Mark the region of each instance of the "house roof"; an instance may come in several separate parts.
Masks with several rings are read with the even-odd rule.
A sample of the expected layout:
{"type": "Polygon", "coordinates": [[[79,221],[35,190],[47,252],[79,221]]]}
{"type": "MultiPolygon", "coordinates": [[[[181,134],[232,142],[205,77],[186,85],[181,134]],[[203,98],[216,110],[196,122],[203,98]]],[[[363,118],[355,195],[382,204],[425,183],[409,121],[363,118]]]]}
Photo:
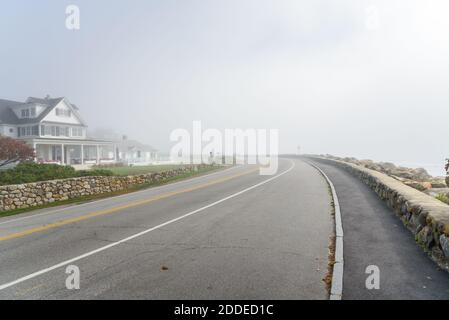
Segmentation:
{"type": "Polygon", "coordinates": [[[39,98],[29,97],[26,104],[32,103],[36,103],[47,107],[44,111],[40,113],[38,117],[34,118],[24,119],[18,119],[18,120],[17,124],[23,124],[34,123],[39,122],[46,117],[51,110],[64,99],[63,97],[59,98],[49,99],[43,99],[39,98]]]}
{"type": "Polygon", "coordinates": [[[19,120],[15,114],[11,109],[11,107],[18,105],[23,104],[23,102],[19,102],[7,100],[0,99],[0,123],[9,124],[16,124],[18,120],[19,120]]]}
{"type": "Polygon", "coordinates": [[[54,98],[42,98],[30,97],[25,101],[28,103],[36,103],[49,106],[52,107],[56,106],[59,103],[64,99],[64,97],[54,98]]]}
{"type": "MultiPolygon", "coordinates": [[[[24,102],[20,102],[0,99],[0,123],[21,125],[22,124],[27,124],[38,123],[44,119],[53,108],[66,98],[62,97],[56,98],[42,98],[30,97],[24,102]],[[47,108],[42,112],[40,113],[38,117],[33,118],[19,119],[11,109],[11,108],[16,106],[21,105],[25,106],[30,104],[37,104],[45,106],[47,108]]],[[[79,108],[71,106],[77,111],[79,108]]],[[[66,100],[67,104],[71,104],[66,100]]]]}

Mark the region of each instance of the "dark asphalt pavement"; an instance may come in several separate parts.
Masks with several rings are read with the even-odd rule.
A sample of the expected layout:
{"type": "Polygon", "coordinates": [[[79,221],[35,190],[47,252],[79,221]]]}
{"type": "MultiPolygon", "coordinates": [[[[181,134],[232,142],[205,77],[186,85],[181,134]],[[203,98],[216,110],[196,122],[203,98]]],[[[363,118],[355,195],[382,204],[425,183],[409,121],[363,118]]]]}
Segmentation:
{"type": "Polygon", "coordinates": [[[29,214],[0,219],[0,238],[9,239],[0,242],[0,299],[275,299],[327,299],[328,295],[323,280],[327,270],[328,238],[332,231],[330,200],[326,182],[316,170],[302,161],[281,159],[277,176],[262,176],[250,166],[243,166],[179,183],[77,206],[37,211],[29,214]],[[77,266],[80,271],[80,290],[66,289],[66,268],[68,264],[77,266]],[[57,225],[64,218],[74,222],[57,225]],[[95,217],[95,212],[106,213],[95,217]]]}
{"type": "Polygon", "coordinates": [[[366,185],[357,178],[339,167],[317,161],[312,161],[325,172],[334,184],[340,202],[344,236],[344,272],[343,299],[449,299],[449,273],[441,270],[436,265],[415,242],[413,234],[405,228],[400,220],[386,204],[379,200],[378,196],[366,185]],[[365,272],[368,265],[375,265],[379,267],[380,273],[380,289],[366,290],[365,283],[368,276],[365,272]]]}
{"type": "MultiPolygon", "coordinates": [[[[328,240],[333,230],[328,185],[317,170],[299,159],[281,159],[277,176],[260,176],[254,166],[240,166],[205,176],[138,192],[79,205],[42,210],[0,219],[0,299],[295,299],[327,299],[328,295],[322,280],[327,270],[328,240]],[[80,290],[66,289],[66,265],[76,265],[80,271],[80,290]]],[[[345,261],[343,299],[449,299],[449,274],[440,270],[415,243],[413,236],[385,204],[363,183],[340,168],[316,162],[334,183],[340,202],[344,232],[344,257],[345,261]],[[370,265],[378,266],[380,271],[380,290],[369,290],[364,286],[368,275],[364,270],[370,265]]]]}

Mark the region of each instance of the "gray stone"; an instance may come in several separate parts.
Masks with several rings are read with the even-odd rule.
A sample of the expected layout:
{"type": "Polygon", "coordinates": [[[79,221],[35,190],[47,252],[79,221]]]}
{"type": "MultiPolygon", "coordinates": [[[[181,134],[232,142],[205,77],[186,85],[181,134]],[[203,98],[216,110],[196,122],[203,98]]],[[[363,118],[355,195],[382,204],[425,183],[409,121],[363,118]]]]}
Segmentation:
{"type": "Polygon", "coordinates": [[[443,234],[442,234],[439,239],[440,244],[443,252],[446,258],[449,258],[449,237],[443,234]]]}
{"type": "Polygon", "coordinates": [[[123,190],[132,185],[135,185],[163,180],[187,172],[196,170],[209,165],[199,165],[197,166],[188,166],[181,169],[171,170],[161,173],[153,173],[124,177],[84,177],[68,179],[7,186],[0,186],[0,211],[12,210],[16,208],[22,208],[50,203],[57,201],[61,201],[86,195],[100,194],[118,190],[123,190]]]}

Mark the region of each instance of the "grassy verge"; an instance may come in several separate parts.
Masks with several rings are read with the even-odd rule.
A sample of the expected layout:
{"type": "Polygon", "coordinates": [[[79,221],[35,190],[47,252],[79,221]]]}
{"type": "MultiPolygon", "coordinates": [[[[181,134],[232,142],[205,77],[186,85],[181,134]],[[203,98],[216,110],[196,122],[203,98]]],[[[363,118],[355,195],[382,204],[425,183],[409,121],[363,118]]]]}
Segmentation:
{"type": "Polygon", "coordinates": [[[109,167],[106,169],[112,171],[114,175],[120,176],[135,175],[150,173],[156,173],[164,171],[172,170],[184,167],[181,165],[151,165],[147,166],[133,166],[113,167],[109,167]]]}
{"type": "Polygon", "coordinates": [[[0,218],[19,214],[36,210],[41,209],[56,207],[67,205],[75,205],[97,200],[111,197],[130,193],[154,187],[163,185],[190,178],[197,176],[201,176],[214,171],[218,171],[224,169],[224,167],[206,167],[199,170],[195,172],[194,171],[185,173],[181,175],[170,177],[162,181],[137,185],[133,185],[126,189],[118,191],[94,195],[84,196],[71,199],[63,201],[59,201],[39,206],[21,209],[17,209],[4,212],[0,212],[0,218]]]}
{"type": "Polygon", "coordinates": [[[442,193],[440,194],[437,196],[436,195],[436,199],[440,200],[440,201],[445,203],[449,205],[449,197],[445,194],[442,193]]]}

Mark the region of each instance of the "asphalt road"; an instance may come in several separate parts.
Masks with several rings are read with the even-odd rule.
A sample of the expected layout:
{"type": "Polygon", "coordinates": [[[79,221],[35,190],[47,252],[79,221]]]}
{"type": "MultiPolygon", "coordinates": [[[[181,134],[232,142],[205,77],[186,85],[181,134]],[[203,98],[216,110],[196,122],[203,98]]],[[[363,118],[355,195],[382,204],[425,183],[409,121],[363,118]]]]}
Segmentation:
{"type": "MultiPolygon", "coordinates": [[[[333,230],[328,186],[317,170],[299,159],[282,159],[276,176],[259,176],[256,166],[240,166],[172,184],[84,204],[43,210],[0,219],[0,299],[328,299],[328,294],[322,280],[326,274],[329,238],[333,230]],[[80,290],[69,290],[66,286],[66,267],[76,265],[80,271],[80,290]]],[[[368,187],[345,171],[332,165],[315,162],[332,180],[339,198],[344,231],[344,256],[343,299],[449,299],[449,274],[440,270],[415,243],[413,236],[392,212],[368,187]],[[368,290],[365,285],[368,275],[365,271],[369,265],[378,266],[380,273],[380,289],[368,290]]]]}
{"type": "Polygon", "coordinates": [[[281,159],[278,174],[274,176],[260,176],[253,166],[240,166],[178,183],[80,205],[49,209],[0,219],[0,299],[284,299],[327,299],[328,295],[322,280],[327,270],[328,240],[333,228],[328,188],[324,179],[314,168],[299,160],[281,159]],[[76,265],[80,271],[80,290],[66,289],[67,265],[76,265]]]}
{"type": "Polygon", "coordinates": [[[340,203],[343,228],[344,232],[344,260],[343,299],[449,299],[449,274],[445,271],[440,270],[436,265],[415,242],[413,234],[405,228],[400,220],[384,202],[380,201],[377,195],[364,183],[341,168],[320,162],[314,161],[326,174],[333,183],[340,203]],[[369,274],[365,273],[366,268],[371,265],[377,266],[379,269],[380,289],[367,290],[365,282],[369,274]]]}

